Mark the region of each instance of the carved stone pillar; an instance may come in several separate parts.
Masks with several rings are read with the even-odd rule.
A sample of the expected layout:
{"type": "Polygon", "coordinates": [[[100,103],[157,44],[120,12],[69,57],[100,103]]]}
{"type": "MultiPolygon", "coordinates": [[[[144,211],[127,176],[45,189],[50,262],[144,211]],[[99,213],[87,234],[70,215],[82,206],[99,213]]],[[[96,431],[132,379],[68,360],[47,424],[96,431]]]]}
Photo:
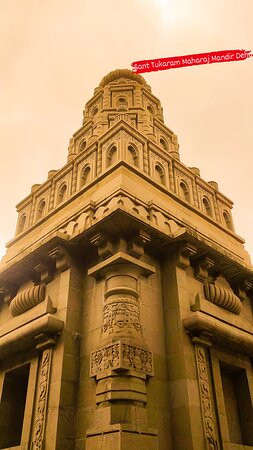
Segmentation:
{"type": "MultiPolygon", "coordinates": [[[[155,272],[153,267],[122,251],[118,251],[89,270],[88,274],[99,280],[103,279],[105,288],[101,306],[103,312],[102,317],[100,346],[91,353],[90,362],[90,376],[96,379],[96,402],[99,407],[96,411],[96,417],[93,428],[87,431],[87,450],[95,449],[97,436],[108,432],[110,445],[104,448],[112,450],[117,449],[138,449],[146,446],[151,449],[157,449],[156,432],[148,428],[146,404],[147,400],[146,384],[147,378],[153,376],[153,357],[144,342],[141,323],[139,289],[139,275],[148,276],[155,272]],[[131,433],[136,433],[133,444],[131,433]]],[[[100,248],[99,253],[103,255],[108,247],[113,251],[114,246],[101,240],[93,239],[100,248]]],[[[130,241],[130,248],[133,249],[133,243],[130,241]]]]}

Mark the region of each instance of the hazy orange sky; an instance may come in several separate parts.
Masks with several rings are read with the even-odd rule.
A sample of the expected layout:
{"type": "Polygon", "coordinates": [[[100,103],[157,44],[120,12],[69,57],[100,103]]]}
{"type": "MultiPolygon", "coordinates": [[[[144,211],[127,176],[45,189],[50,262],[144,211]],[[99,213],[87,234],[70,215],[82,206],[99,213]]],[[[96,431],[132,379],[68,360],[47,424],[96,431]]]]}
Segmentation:
{"type": "MultiPolygon", "coordinates": [[[[104,75],[117,68],[130,68],[133,61],[237,48],[253,50],[253,33],[252,28],[253,0],[75,0],[0,0],[0,48],[1,60],[0,83],[0,194],[1,215],[0,230],[0,255],[5,254],[4,244],[14,236],[16,221],[15,205],[29,193],[31,185],[45,181],[49,170],[59,168],[66,163],[68,142],[74,131],[81,127],[83,107],[104,75]]],[[[253,62],[252,58],[245,61],[184,68],[143,74],[154,93],[162,102],[166,124],[178,135],[181,159],[187,166],[199,166],[203,179],[217,181],[222,192],[234,201],[233,214],[236,232],[246,239],[246,248],[253,257],[252,211],[253,173],[252,136],[253,62]]]]}

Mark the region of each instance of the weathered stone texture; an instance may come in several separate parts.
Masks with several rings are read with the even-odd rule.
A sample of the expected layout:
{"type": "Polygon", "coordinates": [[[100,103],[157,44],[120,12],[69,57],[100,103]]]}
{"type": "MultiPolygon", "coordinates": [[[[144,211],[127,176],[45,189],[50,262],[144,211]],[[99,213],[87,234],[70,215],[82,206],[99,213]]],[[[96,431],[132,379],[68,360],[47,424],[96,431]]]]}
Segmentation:
{"type": "Polygon", "coordinates": [[[152,93],[144,78],[127,70],[116,70],[105,76],[84,108],[82,127],[70,139],[67,164],[58,171],[50,170],[46,183],[33,185],[31,192],[17,207],[19,214],[15,238],[7,244],[7,252],[0,265],[0,447],[45,450],[204,450],[240,450],[253,448],[253,374],[252,370],[253,340],[252,294],[253,270],[242,240],[234,231],[231,212],[232,202],[218,190],[218,183],[203,181],[198,168],[188,168],[180,160],[177,136],[164,124],[161,103],[152,93]],[[15,384],[23,388],[15,391],[15,384]]]}

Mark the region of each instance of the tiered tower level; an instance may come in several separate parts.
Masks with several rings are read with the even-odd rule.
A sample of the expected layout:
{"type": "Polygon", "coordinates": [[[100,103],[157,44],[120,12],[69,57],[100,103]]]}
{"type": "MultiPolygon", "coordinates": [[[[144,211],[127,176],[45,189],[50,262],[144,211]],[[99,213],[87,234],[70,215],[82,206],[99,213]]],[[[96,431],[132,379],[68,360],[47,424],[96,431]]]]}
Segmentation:
{"type": "Polygon", "coordinates": [[[177,136],[164,123],[161,105],[142,76],[125,69],[113,71],[104,77],[85,107],[82,126],[70,139],[67,164],[59,170],[50,170],[45,183],[32,186],[30,195],[19,203],[16,236],[7,245],[7,252],[0,265],[0,448],[60,450],[115,450],[171,450],[236,449],[253,448],[253,375],[251,361],[253,354],[252,267],[242,239],[235,233],[231,214],[232,202],[220,192],[216,182],[202,180],[198,167],[189,168],[180,161],[177,136]]]}

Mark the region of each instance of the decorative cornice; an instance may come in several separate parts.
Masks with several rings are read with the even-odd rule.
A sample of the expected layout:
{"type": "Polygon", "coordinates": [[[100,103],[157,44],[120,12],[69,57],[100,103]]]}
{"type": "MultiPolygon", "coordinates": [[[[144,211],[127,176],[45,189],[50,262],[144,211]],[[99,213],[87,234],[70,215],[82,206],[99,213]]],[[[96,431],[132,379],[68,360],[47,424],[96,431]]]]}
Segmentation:
{"type": "Polygon", "coordinates": [[[66,270],[70,267],[71,261],[70,262],[71,258],[69,251],[64,247],[62,246],[58,246],[49,251],[49,256],[54,260],[55,260],[56,265],[56,269],[62,272],[66,270]]]}
{"type": "Polygon", "coordinates": [[[197,253],[197,248],[193,245],[189,243],[184,243],[177,249],[176,254],[176,265],[181,268],[185,270],[190,266],[190,257],[197,253]]]}
{"type": "Polygon", "coordinates": [[[209,274],[209,270],[214,266],[215,262],[210,258],[206,256],[205,256],[196,260],[194,263],[195,278],[202,282],[203,282],[208,278],[209,274]]]}
{"type": "Polygon", "coordinates": [[[128,244],[128,248],[129,254],[137,258],[139,258],[144,255],[144,246],[151,241],[150,235],[146,232],[142,230],[139,230],[137,234],[136,232],[135,235],[131,237],[128,244]]]}
{"type": "Polygon", "coordinates": [[[102,260],[109,257],[110,256],[112,256],[114,247],[113,245],[112,238],[105,233],[102,233],[98,232],[90,238],[90,243],[98,248],[98,255],[100,258],[102,260]]]}
{"type": "Polygon", "coordinates": [[[253,271],[241,257],[236,255],[221,245],[189,226],[184,226],[182,220],[177,219],[174,215],[158,205],[138,200],[133,194],[122,188],[117,188],[110,196],[95,203],[91,202],[87,203],[68,219],[59,224],[57,232],[54,228],[44,239],[32,242],[24,250],[1,266],[0,284],[12,284],[17,282],[21,285],[34,270],[34,257],[39,257],[39,263],[48,253],[49,249],[59,244],[67,247],[79,245],[80,241],[84,247],[87,243],[86,235],[88,239],[93,229],[92,234],[101,230],[100,222],[112,222],[121,215],[120,220],[123,232],[127,235],[127,229],[124,229],[124,223],[135,223],[135,229],[149,229],[152,233],[152,245],[157,242],[155,237],[159,237],[159,241],[163,249],[174,241],[188,241],[197,247],[199,254],[208,254],[218,266],[218,270],[222,272],[233,285],[240,283],[244,280],[253,281],[253,271]]]}
{"type": "Polygon", "coordinates": [[[34,267],[35,272],[37,273],[39,277],[41,282],[46,284],[53,280],[53,273],[54,273],[52,265],[43,263],[40,263],[34,267]]]}

